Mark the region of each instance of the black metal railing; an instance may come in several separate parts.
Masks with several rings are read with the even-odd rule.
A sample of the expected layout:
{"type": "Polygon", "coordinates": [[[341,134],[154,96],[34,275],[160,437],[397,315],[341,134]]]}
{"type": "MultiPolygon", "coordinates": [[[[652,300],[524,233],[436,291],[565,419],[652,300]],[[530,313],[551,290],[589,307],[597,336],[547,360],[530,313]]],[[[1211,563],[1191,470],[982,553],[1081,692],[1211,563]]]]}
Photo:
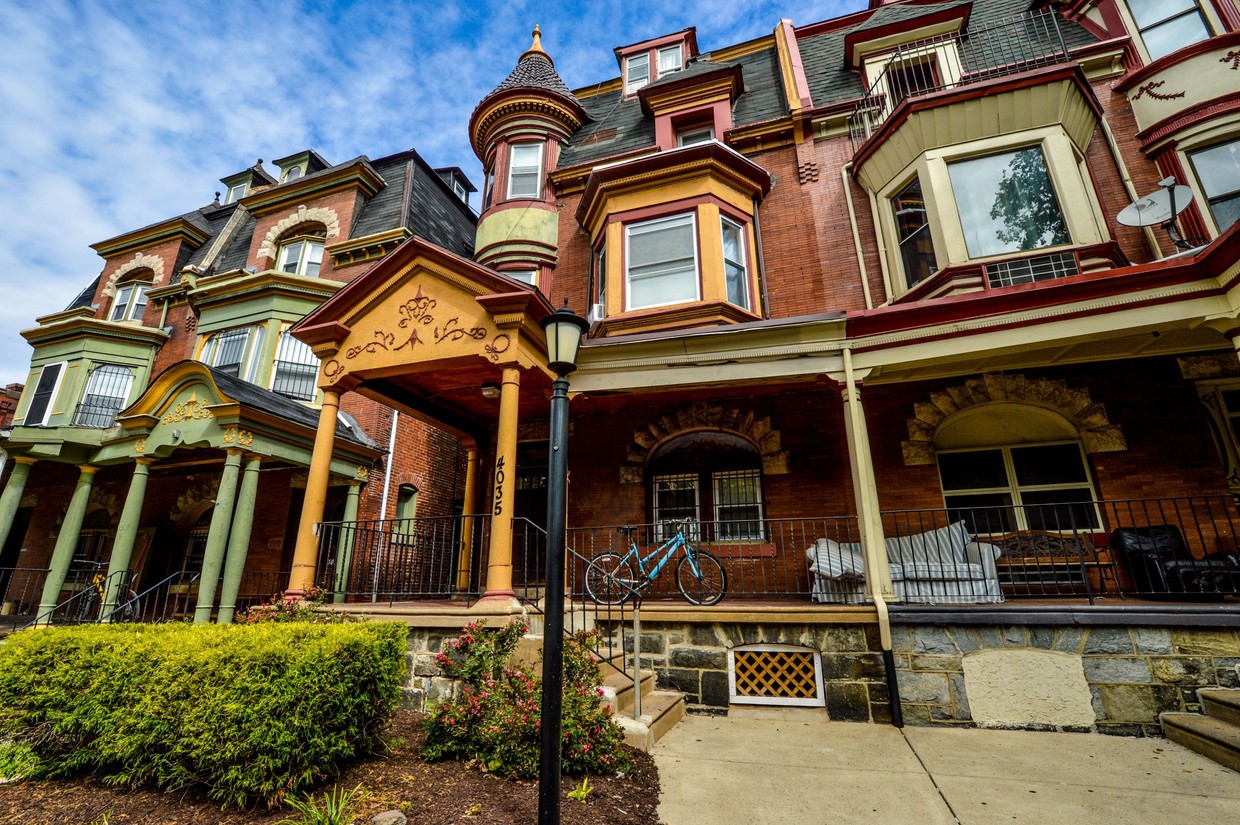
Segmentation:
{"type": "Polygon", "coordinates": [[[111,427],[115,422],[117,416],[123,407],[123,399],[103,396],[88,396],[77,406],[73,420],[73,426],[77,427],[105,429],[111,427]]]}
{"type": "Polygon", "coordinates": [[[1070,56],[1056,12],[1049,11],[1013,18],[963,32],[955,32],[897,46],[888,63],[858,103],[848,120],[854,151],[882,125],[900,103],[906,99],[1069,61],[1070,56]]]}
{"type": "Polygon", "coordinates": [[[10,567],[0,569],[0,632],[10,632],[26,625],[32,621],[37,612],[42,591],[49,571],[45,569],[10,567]]]}
{"type": "Polygon", "coordinates": [[[118,622],[142,622],[146,623],[185,620],[191,619],[196,605],[200,573],[191,571],[179,571],[168,576],[138,592],[128,588],[111,611],[101,616],[99,621],[118,622]]]}
{"type": "Polygon", "coordinates": [[[73,420],[73,426],[105,429],[113,426],[117,415],[124,407],[133,382],[133,373],[129,368],[113,364],[103,364],[95,367],[90,373],[81,401],[76,408],[73,420]]]}
{"type": "Polygon", "coordinates": [[[107,593],[121,593],[125,602],[130,601],[129,584],[133,575],[127,569],[107,575],[101,567],[97,570],[89,569],[72,571],[62,587],[61,594],[68,590],[71,595],[48,610],[39,612],[27,625],[75,625],[99,622],[105,614],[103,610],[107,593]]]}
{"type": "Polygon", "coordinates": [[[486,548],[489,541],[490,517],[485,515],[321,523],[319,532],[318,586],[330,595],[333,601],[352,601],[389,602],[460,597],[468,601],[480,596],[485,579],[486,548]]]}
{"type": "Polygon", "coordinates": [[[268,602],[280,597],[288,589],[291,572],[287,571],[270,571],[253,570],[242,573],[234,610],[238,614],[256,605],[268,602]]]}

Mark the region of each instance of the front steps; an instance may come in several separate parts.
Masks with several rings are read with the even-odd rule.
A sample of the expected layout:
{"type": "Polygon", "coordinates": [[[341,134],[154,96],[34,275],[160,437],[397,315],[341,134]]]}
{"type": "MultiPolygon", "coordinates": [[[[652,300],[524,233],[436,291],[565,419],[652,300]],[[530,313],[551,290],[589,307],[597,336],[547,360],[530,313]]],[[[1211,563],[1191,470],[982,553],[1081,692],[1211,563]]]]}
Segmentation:
{"type": "Polygon", "coordinates": [[[1207,688],[1199,690],[1198,694],[1206,715],[1191,713],[1163,713],[1160,717],[1165,734],[1169,739],[1236,771],[1240,771],[1240,689],[1207,688]]]}
{"type": "Polygon", "coordinates": [[[633,717],[635,692],[633,680],[625,674],[606,668],[602,700],[603,704],[611,709],[614,718],[624,731],[626,744],[643,751],[649,751],[658,740],[675,726],[685,715],[684,695],[679,692],[655,689],[653,671],[642,671],[640,680],[641,714],[637,718],[633,717]]]}

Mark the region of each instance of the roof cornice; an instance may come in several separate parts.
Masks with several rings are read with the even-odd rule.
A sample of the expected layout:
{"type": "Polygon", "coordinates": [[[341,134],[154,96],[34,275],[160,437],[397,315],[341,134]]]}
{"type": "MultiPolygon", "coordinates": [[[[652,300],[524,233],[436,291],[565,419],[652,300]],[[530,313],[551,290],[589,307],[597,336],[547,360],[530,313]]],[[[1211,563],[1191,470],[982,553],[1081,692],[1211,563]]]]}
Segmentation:
{"type": "Polygon", "coordinates": [[[207,241],[210,235],[183,217],[178,217],[173,219],[117,236],[91,245],[92,249],[105,259],[129,252],[151,247],[161,243],[177,240],[184,242],[192,248],[197,248],[207,241]]]}
{"type": "Polygon", "coordinates": [[[386,186],[386,182],[367,160],[360,159],[352,163],[330,170],[306,176],[250,194],[239,201],[250,214],[257,217],[331,193],[353,189],[369,199],[386,186]]]}

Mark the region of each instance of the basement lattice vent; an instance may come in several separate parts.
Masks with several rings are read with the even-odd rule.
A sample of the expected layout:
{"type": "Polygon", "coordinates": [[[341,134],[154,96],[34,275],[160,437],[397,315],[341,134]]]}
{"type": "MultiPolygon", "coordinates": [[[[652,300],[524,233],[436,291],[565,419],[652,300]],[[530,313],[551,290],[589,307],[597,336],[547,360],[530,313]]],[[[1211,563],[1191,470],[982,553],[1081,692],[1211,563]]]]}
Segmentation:
{"type": "Polygon", "coordinates": [[[784,645],[753,645],[733,649],[730,653],[729,681],[731,703],[752,704],[823,707],[825,703],[819,651],[813,649],[784,645]]]}

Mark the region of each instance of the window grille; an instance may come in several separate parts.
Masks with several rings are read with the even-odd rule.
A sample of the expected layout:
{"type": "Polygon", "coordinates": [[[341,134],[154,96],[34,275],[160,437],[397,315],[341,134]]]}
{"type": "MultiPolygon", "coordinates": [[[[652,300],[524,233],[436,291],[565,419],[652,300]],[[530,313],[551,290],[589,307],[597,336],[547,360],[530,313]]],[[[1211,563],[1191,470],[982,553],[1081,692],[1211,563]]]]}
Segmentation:
{"type": "Polygon", "coordinates": [[[714,506],[715,535],[718,540],[755,540],[763,538],[761,491],[761,472],[757,470],[718,472],[712,475],[714,506]]]}
{"type": "Polygon", "coordinates": [[[73,421],[74,426],[94,428],[108,428],[114,424],[117,414],[123,409],[133,383],[133,375],[130,369],[119,365],[105,364],[97,367],[91,372],[73,421]]]}
{"type": "Polygon", "coordinates": [[[730,702],[738,704],[756,704],[821,707],[825,705],[825,695],[821,669],[821,655],[816,650],[785,645],[755,645],[732,649],[730,653],[730,702]]]}
{"type": "Polygon", "coordinates": [[[667,523],[689,518],[697,520],[699,516],[698,474],[664,475],[653,477],[653,521],[658,527],[660,533],[659,540],[665,540],[675,533],[675,528],[667,523]]]}
{"type": "Polygon", "coordinates": [[[308,345],[292,336],[287,330],[282,333],[278,342],[271,390],[276,393],[295,400],[310,401],[315,397],[317,377],[320,365],[319,360],[308,345]]]}
{"type": "Polygon", "coordinates": [[[238,328],[218,333],[208,340],[203,353],[203,361],[220,371],[236,377],[240,377],[240,369],[244,358],[250,330],[246,328],[238,328]]]}
{"type": "Polygon", "coordinates": [[[1071,253],[1056,253],[1046,255],[987,264],[985,268],[989,286],[995,288],[1055,279],[1079,274],[1079,268],[1075,256],[1071,253]]]}

